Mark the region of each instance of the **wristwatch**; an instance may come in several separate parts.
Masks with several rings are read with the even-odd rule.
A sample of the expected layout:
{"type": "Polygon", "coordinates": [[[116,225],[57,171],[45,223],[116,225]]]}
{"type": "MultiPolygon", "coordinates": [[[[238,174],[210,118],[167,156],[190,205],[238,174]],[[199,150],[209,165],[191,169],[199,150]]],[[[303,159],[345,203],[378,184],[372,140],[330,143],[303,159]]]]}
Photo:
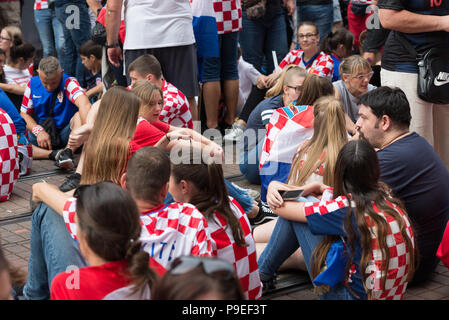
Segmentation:
{"type": "Polygon", "coordinates": [[[107,44],[105,45],[106,49],[118,47],[120,47],[120,43],[117,42],[117,43],[110,45],[107,44]]]}

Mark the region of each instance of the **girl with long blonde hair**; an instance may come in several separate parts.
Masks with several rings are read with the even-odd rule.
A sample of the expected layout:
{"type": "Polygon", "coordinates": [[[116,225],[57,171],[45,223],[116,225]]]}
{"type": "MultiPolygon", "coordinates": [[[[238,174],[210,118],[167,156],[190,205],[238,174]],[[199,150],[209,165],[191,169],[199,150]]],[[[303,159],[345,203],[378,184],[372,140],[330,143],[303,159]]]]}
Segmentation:
{"type": "Polygon", "coordinates": [[[138,117],[140,103],[139,99],[136,95],[121,87],[113,87],[106,92],[101,100],[97,116],[88,140],[85,144],[84,150],[85,154],[81,180],[81,184],[92,184],[101,181],[109,180],[117,184],[120,184],[120,178],[126,167],[127,161],[130,155],[130,142],[134,135],[138,117]]]}

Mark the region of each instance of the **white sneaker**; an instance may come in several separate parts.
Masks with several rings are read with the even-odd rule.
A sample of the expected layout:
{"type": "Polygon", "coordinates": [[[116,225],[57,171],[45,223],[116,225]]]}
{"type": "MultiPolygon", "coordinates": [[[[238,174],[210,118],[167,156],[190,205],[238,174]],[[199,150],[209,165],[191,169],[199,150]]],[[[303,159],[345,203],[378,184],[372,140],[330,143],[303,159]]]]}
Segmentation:
{"type": "Polygon", "coordinates": [[[227,131],[227,134],[222,138],[226,141],[232,142],[236,142],[240,140],[243,135],[244,127],[241,126],[236,123],[235,123],[231,126],[233,127],[229,130],[225,130],[227,131]]]}

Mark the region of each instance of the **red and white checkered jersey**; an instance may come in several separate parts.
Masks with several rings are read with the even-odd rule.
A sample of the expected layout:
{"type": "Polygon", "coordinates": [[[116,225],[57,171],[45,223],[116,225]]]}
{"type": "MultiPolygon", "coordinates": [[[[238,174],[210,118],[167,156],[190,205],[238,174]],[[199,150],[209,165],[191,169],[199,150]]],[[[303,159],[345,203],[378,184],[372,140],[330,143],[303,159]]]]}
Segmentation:
{"type": "Polygon", "coordinates": [[[47,0],[35,0],[34,5],[34,10],[48,9],[46,8],[48,8],[48,4],[47,0]]]}
{"type": "MultiPolygon", "coordinates": [[[[388,222],[387,236],[385,242],[387,245],[390,257],[389,263],[387,269],[382,260],[382,253],[379,247],[379,242],[377,230],[374,223],[369,216],[365,214],[366,221],[371,233],[372,243],[372,257],[366,269],[367,275],[367,285],[368,289],[372,289],[371,296],[373,300],[395,300],[402,299],[407,287],[407,277],[409,272],[410,256],[410,248],[408,248],[405,240],[400,231],[399,224],[393,217],[378,209],[373,201],[373,210],[388,222]],[[382,275],[387,274],[385,288],[382,287],[382,275]]],[[[306,203],[304,208],[306,216],[315,213],[322,215],[330,214],[342,208],[349,207],[348,198],[341,196],[329,201],[322,201],[319,203],[306,203]]],[[[404,223],[406,232],[413,244],[414,234],[410,223],[407,217],[401,209],[386,199],[388,205],[400,214],[404,223]]],[[[351,200],[351,206],[355,209],[355,203],[351,200]]]]}
{"type": "MultiPolygon", "coordinates": [[[[74,104],[76,99],[80,96],[85,94],[84,90],[81,87],[78,81],[73,77],[69,77],[65,82],[64,87],[64,91],[65,95],[69,98],[70,102],[74,104]]],[[[25,90],[22,102],[21,108],[21,112],[24,112],[30,114],[34,110],[33,103],[31,97],[30,80],[27,84],[25,90]]]]}
{"type": "Polygon", "coordinates": [[[163,83],[162,87],[164,103],[164,107],[159,116],[159,120],[173,126],[185,128],[193,129],[193,121],[190,107],[187,99],[182,92],[173,85],[164,79],[162,79],[163,83]]]}
{"type": "Polygon", "coordinates": [[[0,108],[0,201],[7,201],[9,199],[19,175],[19,168],[18,145],[16,130],[13,122],[9,115],[4,110],[0,108]]]}
{"type": "Polygon", "coordinates": [[[304,62],[303,56],[304,52],[303,50],[293,50],[288,53],[280,63],[279,66],[282,69],[291,64],[297,65],[306,69],[310,73],[316,74],[321,77],[325,77],[331,80],[333,75],[333,71],[334,63],[332,57],[324,52],[320,52],[319,54],[313,62],[311,66],[307,67],[304,62]]]}
{"type": "Polygon", "coordinates": [[[243,210],[238,202],[230,197],[230,205],[231,209],[240,222],[244,233],[245,241],[249,246],[243,247],[236,244],[230,227],[227,224],[225,219],[220,213],[216,212],[215,217],[208,222],[208,229],[211,235],[213,254],[219,258],[226,260],[232,263],[240,280],[245,297],[250,300],[260,299],[262,292],[262,286],[259,275],[257,260],[256,248],[249,221],[243,210]]]}
{"type": "Polygon", "coordinates": [[[213,0],[213,6],[215,13],[217,26],[217,30],[218,34],[222,34],[234,32],[238,31],[242,29],[242,13],[240,0],[213,0]]]}
{"type": "MultiPolygon", "coordinates": [[[[142,228],[140,239],[144,250],[163,268],[168,269],[172,261],[177,257],[185,255],[204,256],[212,256],[211,237],[207,228],[208,224],[204,217],[193,205],[185,203],[173,203],[168,205],[162,204],[146,212],[141,213],[140,217],[142,228]]],[[[76,198],[70,198],[65,204],[63,212],[63,217],[68,230],[73,238],[76,239],[76,226],[75,222],[76,208],[76,198]]]]}

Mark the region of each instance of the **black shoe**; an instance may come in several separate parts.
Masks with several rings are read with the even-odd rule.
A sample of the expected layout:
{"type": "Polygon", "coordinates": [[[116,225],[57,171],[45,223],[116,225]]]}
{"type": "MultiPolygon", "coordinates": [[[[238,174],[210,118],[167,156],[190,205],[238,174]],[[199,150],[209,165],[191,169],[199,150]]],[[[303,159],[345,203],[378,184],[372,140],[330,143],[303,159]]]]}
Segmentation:
{"type": "Polygon", "coordinates": [[[55,156],[56,163],[55,163],[57,167],[59,167],[63,169],[69,170],[73,169],[74,165],[72,150],[68,148],[64,149],[60,149],[55,156]]]}
{"type": "Polygon", "coordinates": [[[259,208],[259,212],[255,218],[249,219],[251,224],[251,225],[255,226],[256,225],[260,225],[267,222],[275,219],[278,217],[269,207],[265,202],[261,201],[258,204],[259,208]]]}
{"type": "Polygon", "coordinates": [[[269,279],[264,281],[265,280],[261,280],[261,281],[263,285],[262,291],[262,295],[265,295],[270,292],[276,289],[276,277],[273,277],[269,279]]]}
{"type": "Polygon", "coordinates": [[[81,175],[78,173],[74,173],[66,177],[65,181],[63,183],[59,188],[62,192],[66,192],[76,188],[80,185],[81,175]]]}

